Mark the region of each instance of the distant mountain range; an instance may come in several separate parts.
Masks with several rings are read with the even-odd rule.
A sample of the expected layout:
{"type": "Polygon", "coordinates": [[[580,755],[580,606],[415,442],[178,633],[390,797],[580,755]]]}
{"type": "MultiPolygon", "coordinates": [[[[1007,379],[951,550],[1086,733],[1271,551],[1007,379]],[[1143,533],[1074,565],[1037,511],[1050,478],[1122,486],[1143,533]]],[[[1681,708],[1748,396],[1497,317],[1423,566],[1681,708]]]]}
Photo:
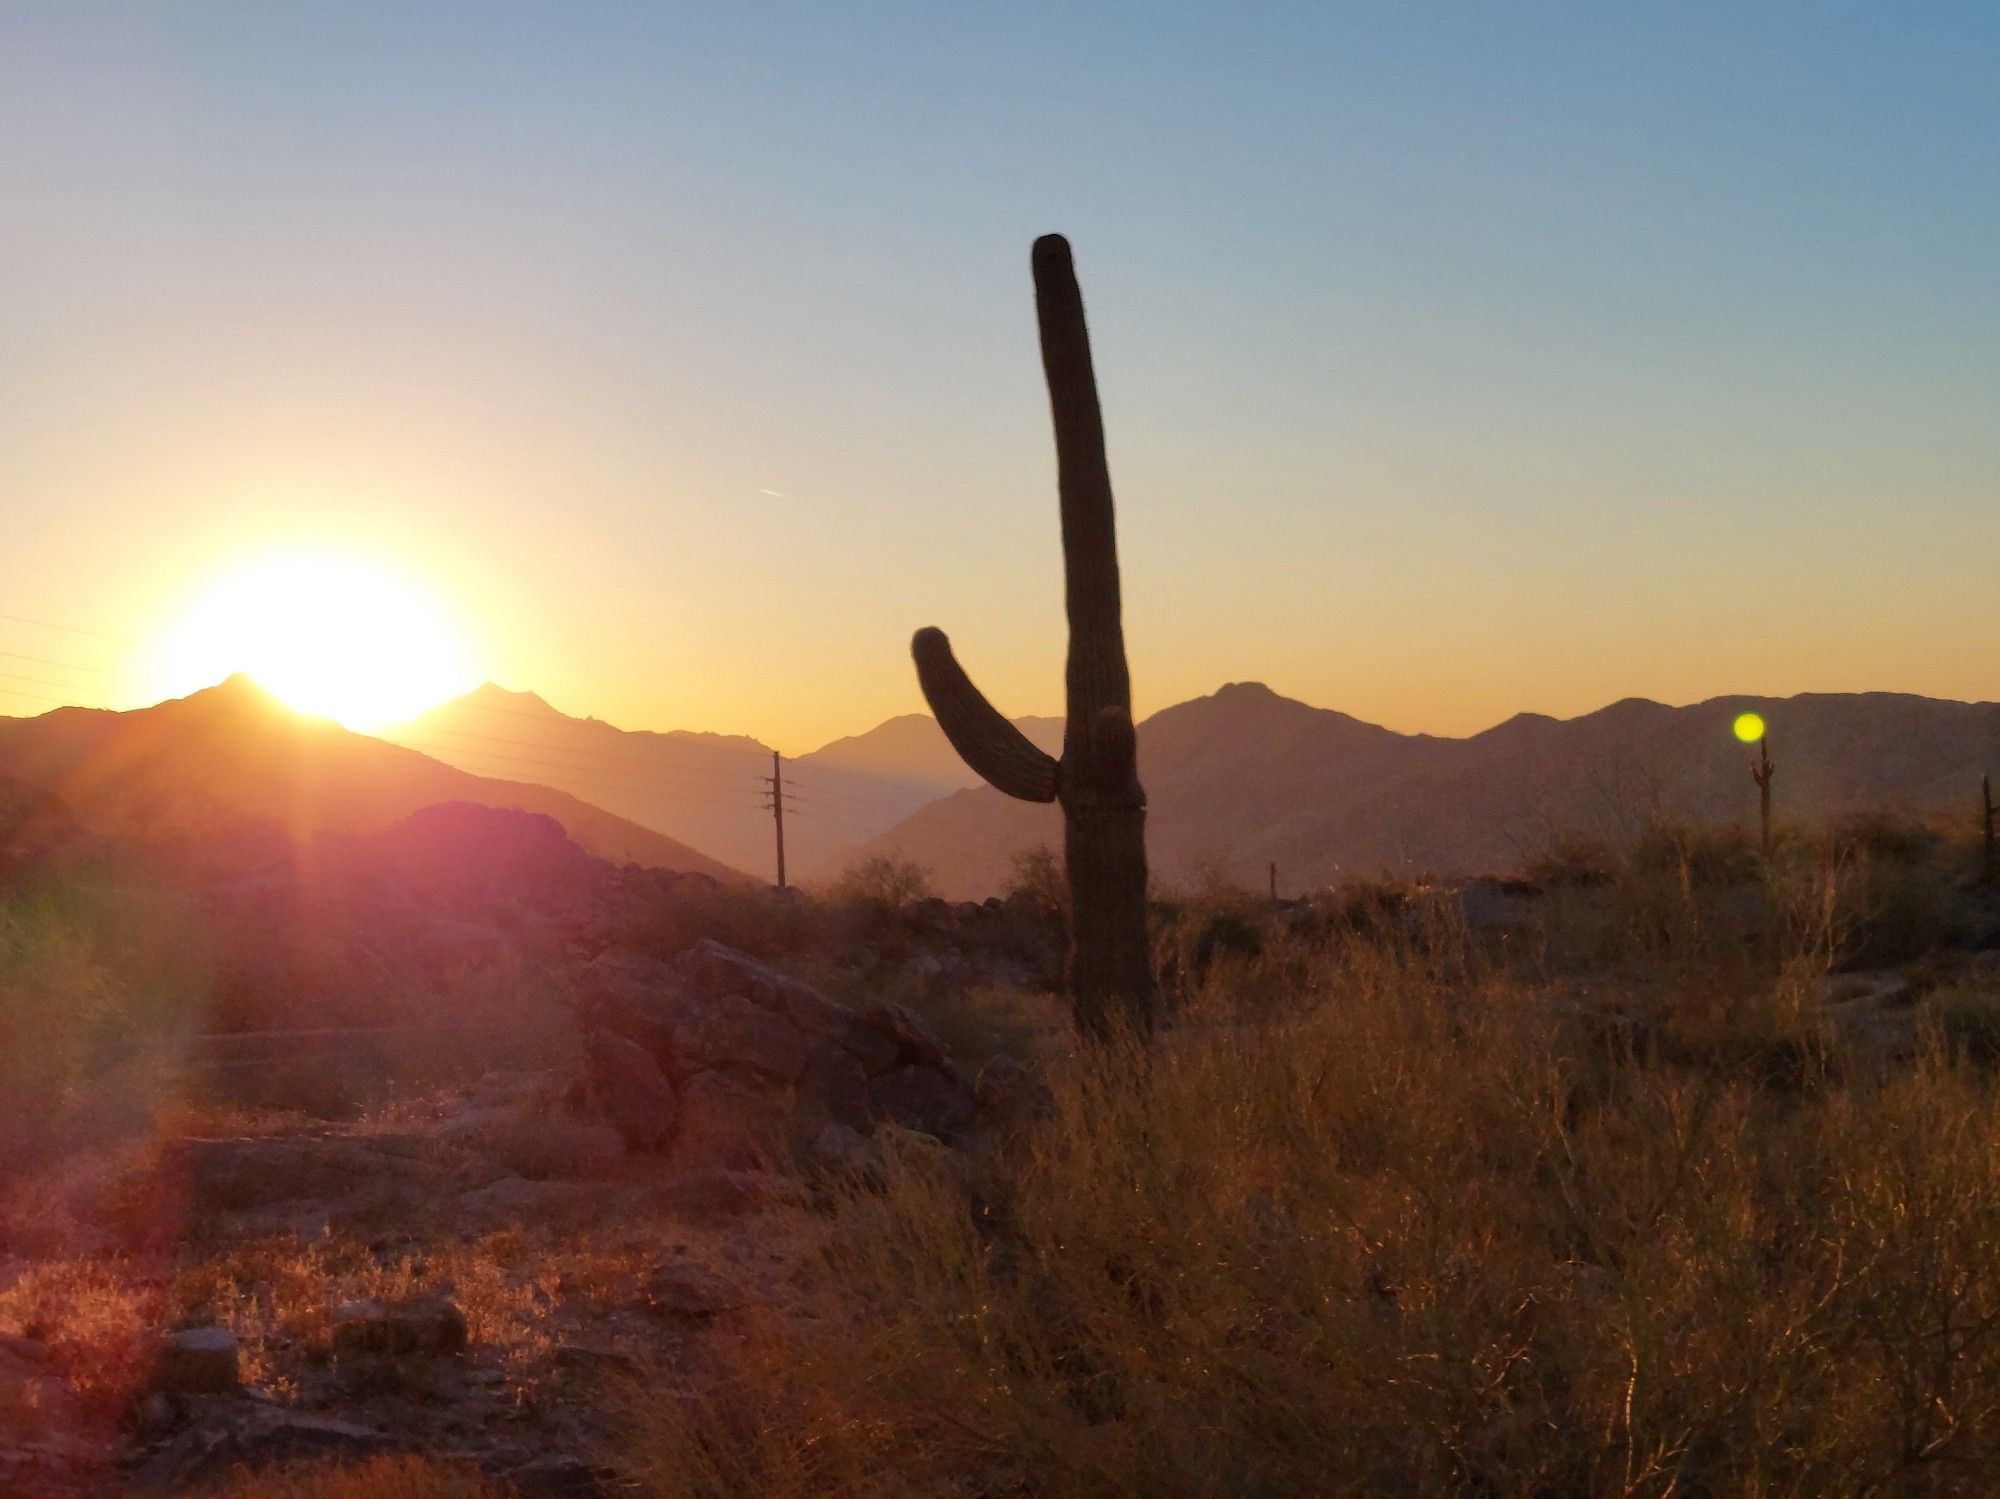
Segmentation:
{"type": "Polygon", "coordinates": [[[526,777],[473,774],[411,750],[290,712],[244,676],[140,711],[63,708],[29,719],[0,718],[0,783],[12,783],[7,804],[31,806],[33,794],[56,798],[86,827],[100,833],[146,836],[221,826],[248,818],[271,820],[298,834],[326,831],[370,832],[390,827],[421,808],[456,801],[545,813],[559,821],[575,842],[601,858],[741,880],[741,872],[683,843],[526,777]]]}
{"type": "MultiPolygon", "coordinates": [[[[534,693],[510,691],[489,683],[387,733],[385,737],[479,774],[538,780],[688,843],[737,868],[772,877],[775,837],[764,789],[772,770],[770,747],[750,738],[697,732],[624,730],[598,719],[566,716],[534,693]]],[[[931,718],[912,713],[785,763],[787,870],[794,880],[837,871],[848,850],[881,834],[941,794],[976,783],[931,718]]],[[[1019,719],[1029,736],[1052,748],[1060,746],[1061,719],[1019,719]]]]}
{"type": "MultiPolygon", "coordinates": [[[[1657,815],[1717,824],[1754,819],[1757,795],[1731,721],[1751,710],[1768,720],[1780,818],[1814,820],[1847,810],[1973,808],[1981,774],[2000,774],[2000,706],[1886,693],[1722,698],[1682,708],[1632,698],[1568,721],[1526,713],[1469,738],[1405,735],[1244,682],[1158,712],[1139,726],[1140,766],[1150,799],[1149,846],[1154,871],[1171,883],[1212,872],[1260,888],[1272,862],[1287,893],[1372,873],[1480,873],[1517,867],[1561,833],[1623,838],[1657,815]]],[[[142,834],[186,830],[245,816],[273,819],[295,830],[384,828],[423,807],[453,800],[549,813],[588,851],[615,861],[769,879],[773,832],[763,790],[772,754],[754,738],[698,733],[633,731],[561,713],[538,696],[486,685],[397,730],[393,744],[288,712],[244,678],[132,713],[66,708],[31,719],[0,719],[0,790],[54,795],[93,831],[142,834]]],[[[871,853],[924,865],[947,896],[977,899],[1004,886],[1017,853],[1061,842],[1060,813],[976,786],[930,717],[910,713],[786,763],[788,867],[794,880],[819,878],[871,853]]],[[[1060,719],[1016,720],[1046,750],[1060,752],[1060,719]]]]}
{"type": "MultiPolygon", "coordinates": [[[[935,719],[926,714],[912,713],[895,717],[863,734],[837,740],[802,758],[800,764],[807,767],[824,766],[925,788],[934,796],[979,785],[979,779],[946,740],[935,719]]],[[[1064,730],[1063,718],[1029,716],[1011,720],[1032,742],[1052,754],[1060,754],[1064,730]]]]}
{"type": "MultiPolygon", "coordinates": [[[[1258,889],[1275,861],[1282,891],[1296,892],[1348,877],[1393,872],[1468,873],[1517,867],[1559,832],[1624,837],[1658,814],[1713,824],[1754,819],[1757,800],[1745,748],[1730,732],[1737,714],[1756,710],[1768,721],[1779,817],[1811,820],[1848,810],[1886,808],[1921,812],[1976,804],[1981,774],[2000,774],[2000,707],[1885,693],[1719,698],[1683,708],[1632,698],[1569,721],[1525,713],[1468,739],[1405,735],[1280,696],[1261,684],[1243,683],[1156,713],[1139,727],[1140,769],[1149,797],[1148,842],[1153,868],[1170,882],[1214,871],[1258,889]]],[[[1014,855],[1041,844],[1061,848],[1060,813],[979,787],[943,797],[855,852],[890,854],[928,867],[943,894],[982,897],[1005,884],[1014,855]]]]}

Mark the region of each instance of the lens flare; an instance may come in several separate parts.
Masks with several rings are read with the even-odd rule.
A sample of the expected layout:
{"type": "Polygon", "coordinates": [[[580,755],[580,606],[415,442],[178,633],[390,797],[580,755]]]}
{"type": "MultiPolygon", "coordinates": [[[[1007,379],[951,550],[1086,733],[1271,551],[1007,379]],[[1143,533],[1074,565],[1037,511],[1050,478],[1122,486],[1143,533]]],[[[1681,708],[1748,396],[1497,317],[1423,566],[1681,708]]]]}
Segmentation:
{"type": "Polygon", "coordinates": [[[1758,742],[1766,736],[1766,724],[1762,716],[1754,712],[1744,712],[1736,717],[1733,724],[1733,731],[1737,739],[1746,744],[1758,742]]]}
{"type": "Polygon", "coordinates": [[[322,550],[300,550],[244,558],[206,585],[183,614],[156,637],[153,674],[158,695],[178,695],[213,683],[235,672],[246,672],[291,706],[365,731],[407,718],[470,686],[477,680],[466,645],[456,625],[419,582],[377,557],[322,550]]]}

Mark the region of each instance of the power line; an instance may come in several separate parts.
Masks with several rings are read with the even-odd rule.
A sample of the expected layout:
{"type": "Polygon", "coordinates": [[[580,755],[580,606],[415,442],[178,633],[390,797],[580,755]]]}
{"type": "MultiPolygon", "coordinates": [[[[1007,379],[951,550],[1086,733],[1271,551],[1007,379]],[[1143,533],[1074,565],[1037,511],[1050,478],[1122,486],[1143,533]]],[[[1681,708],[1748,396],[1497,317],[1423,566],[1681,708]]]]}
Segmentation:
{"type": "MultiPolygon", "coordinates": [[[[467,730],[425,727],[415,732],[409,731],[406,726],[404,731],[413,739],[444,737],[473,739],[517,747],[537,749],[559,755],[582,757],[612,765],[633,767],[633,773],[652,777],[655,773],[639,755],[614,755],[579,748],[477,733],[467,730]]],[[[679,778],[704,776],[704,771],[677,767],[661,769],[658,774],[679,778]]],[[[740,789],[720,778],[709,781],[715,789],[740,789]]]]}
{"type": "Polygon", "coordinates": [[[100,631],[51,622],[33,618],[0,613],[0,619],[74,635],[90,637],[130,646],[138,643],[127,638],[100,631]]]}
{"type": "MultiPolygon", "coordinates": [[[[509,760],[535,770],[558,774],[564,778],[563,783],[539,782],[562,790],[564,784],[591,786],[601,792],[621,793],[629,796],[643,790],[658,798],[688,802],[733,810],[764,811],[760,803],[721,801],[705,793],[662,788],[658,783],[614,783],[598,778],[600,773],[574,771],[564,767],[547,767],[516,757],[503,756],[484,751],[453,751],[474,761],[485,759],[509,760]]],[[[474,768],[469,773],[492,776],[499,773],[474,768]]],[[[408,746],[415,753],[424,753],[408,746]]],[[[448,765],[454,762],[439,761],[448,765]]]]}
{"type": "Polygon", "coordinates": [[[0,677],[12,681],[25,682],[35,685],[52,687],[65,690],[71,690],[77,688],[79,684],[57,681],[37,676],[4,672],[0,672],[0,677]]]}
{"type": "Polygon", "coordinates": [[[0,656],[7,659],[101,675],[109,674],[112,668],[84,664],[8,651],[0,650],[0,656]]]}
{"type": "MultiPolygon", "coordinates": [[[[545,772],[562,774],[577,779],[595,778],[601,782],[614,781],[645,788],[666,787],[683,791],[710,794],[735,788],[680,781],[671,777],[548,762],[534,757],[510,755],[497,751],[448,745],[440,746],[433,745],[430,750],[419,750],[439,759],[446,756],[481,758],[519,763],[545,772]]],[[[407,748],[415,748],[426,741],[418,740],[413,743],[391,740],[386,742],[403,744],[407,748]]],[[[515,744],[519,742],[495,739],[496,743],[515,744]]]]}

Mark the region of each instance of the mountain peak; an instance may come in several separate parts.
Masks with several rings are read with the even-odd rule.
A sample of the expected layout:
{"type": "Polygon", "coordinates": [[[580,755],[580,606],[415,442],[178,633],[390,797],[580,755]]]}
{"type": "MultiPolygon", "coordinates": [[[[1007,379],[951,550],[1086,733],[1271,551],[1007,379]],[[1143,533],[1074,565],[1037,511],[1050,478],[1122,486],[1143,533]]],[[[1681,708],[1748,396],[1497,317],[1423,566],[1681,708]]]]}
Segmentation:
{"type": "Polygon", "coordinates": [[[518,691],[507,689],[492,681],[486,681],[453,701],[460,704],[504,709],[508,711],[532,712],[552,716],[564,716],[534,691],[518,691]]]}
{"type": "Polygon", "coordinates": [[[247,672],[237,671],[214,685],[186,694],[180,701],[188,704],[221,707],[239,711],[252,710],[263,713],[292,714],[292,710],[264,685],[247,672]]]}

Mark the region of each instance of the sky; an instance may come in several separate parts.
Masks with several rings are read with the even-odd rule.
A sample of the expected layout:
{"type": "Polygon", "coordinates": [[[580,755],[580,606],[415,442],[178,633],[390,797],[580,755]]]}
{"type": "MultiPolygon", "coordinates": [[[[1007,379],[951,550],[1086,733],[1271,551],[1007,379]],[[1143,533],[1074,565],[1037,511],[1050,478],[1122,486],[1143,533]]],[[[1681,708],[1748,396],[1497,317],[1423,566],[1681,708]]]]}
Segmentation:
{"type": "Polygon", "coordinates": [[[129,707],[163,690],[158,641],[244,559],[271,551],[359,553],[414,579],[464,636],[466,671],[627,726],[748,733],[795,752],[922,706],[907,651],[916,626],[942,625],[986,694],[1008,713],[1060,713],[1064,631],[1051,438],[1034,339],[1028,244],[1050,229],[1071,237],[1092,323],[1119,513],[1135,703],[1141,714],[1242,679],[1410,732],[1470,733],[1523,710],[1569,716],[1620,699],[1887,689],[1963,698],[2000,697],[2000,275],[2000,12],[1988,5],[1439,5],[96,3],[13,0],[0,9],[0,544],[0,712],[40,712],[39,695],[129,707]]]}

